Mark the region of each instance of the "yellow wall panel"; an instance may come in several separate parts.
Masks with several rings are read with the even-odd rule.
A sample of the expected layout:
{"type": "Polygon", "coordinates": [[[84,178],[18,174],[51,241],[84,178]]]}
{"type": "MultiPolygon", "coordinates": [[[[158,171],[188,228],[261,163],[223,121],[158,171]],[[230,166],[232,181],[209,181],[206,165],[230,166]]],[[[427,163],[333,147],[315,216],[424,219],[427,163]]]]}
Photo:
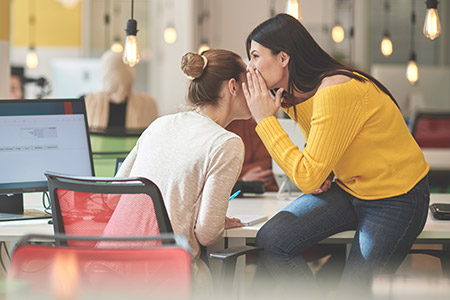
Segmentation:
{"type": "Polygon", "coordinates": [[[81,3],[71,9],[66,9],[56,0],[13,0],[13,11],[12,42],[13,46],[28,47],[32,41],[29,22],[30,15],[33,10],[35,15],[34,38],[34,43],[36,47],[81,47],[81,3]]]}
{"type": "Polygon", "coordinates": [[[8,1],[1,1],[0,4],[0,40],[7,41],[11,40],[10,39],[10,2],[8,1]]]}

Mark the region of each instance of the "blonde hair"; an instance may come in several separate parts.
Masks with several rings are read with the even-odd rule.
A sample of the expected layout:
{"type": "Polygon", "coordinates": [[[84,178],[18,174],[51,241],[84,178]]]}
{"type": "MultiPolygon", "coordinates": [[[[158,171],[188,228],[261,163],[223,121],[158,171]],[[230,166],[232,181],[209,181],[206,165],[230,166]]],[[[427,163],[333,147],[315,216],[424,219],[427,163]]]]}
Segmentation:
{"type": "Polygon", "coordinates": [[[131,93],[135,79],[135,70],[122,62],[122,54],[108,50],[101,56],[101,67],[100,65],[103,89],[109,96],[111,102],[118,103],[124,102],[131,93]]]}

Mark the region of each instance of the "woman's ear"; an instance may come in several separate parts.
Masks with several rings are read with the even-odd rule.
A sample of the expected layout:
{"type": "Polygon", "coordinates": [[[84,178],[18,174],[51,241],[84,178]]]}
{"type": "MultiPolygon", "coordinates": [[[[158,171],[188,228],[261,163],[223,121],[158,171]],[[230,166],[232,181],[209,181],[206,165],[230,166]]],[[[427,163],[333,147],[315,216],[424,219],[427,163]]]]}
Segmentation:
{"type": "Polygon", "coordinates": [[[282,51],[281,50],[279,54],[281,62],[283,66],[284,67],[288,66],[290,58],[290,57],[286,52],[282,51]]]}
{"type": "Polygon", "coordinates": [[[228,80],[228,88],[231,95],[236,96],[237,96],[239,87],[238,84],[238,83],[234,78],[230,78],[232,79],[228,80]]]}

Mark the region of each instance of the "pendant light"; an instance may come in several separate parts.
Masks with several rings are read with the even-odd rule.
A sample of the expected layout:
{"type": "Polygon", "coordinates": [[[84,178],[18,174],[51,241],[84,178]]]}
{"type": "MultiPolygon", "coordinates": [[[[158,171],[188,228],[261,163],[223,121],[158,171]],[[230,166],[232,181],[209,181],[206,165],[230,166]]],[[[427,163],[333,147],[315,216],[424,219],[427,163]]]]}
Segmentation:
{"type": "Polygon", "coordinates": [[[437,9],[438,1],[436,0],[426,0],[426,3],[427,11],[425,16],[425,20],[423,30],[424,35],[428,38],[432,40],[433,40],[441,34],[441,26],[437,9]]]}
{"type": "Polygon", "coordinates": [[[345,33],[343,28],[340,24],[336,23],[332,29],[332,38],[335,43],[340,43],[344,40],[345,36],[345,33]]]}
{"type": "Polygon", "coordinates": [[[177,38],[177,33],[175,28],[173,24],[171,23],[169,23],[164,31],[164,41],[168,44],[172,44],[176,42],[177,38]]]}
{"type": "MultiPolygon", "coordinates": [[[[173,44],[176,42],[177,38],[177,32],[173,23],[174,22],[169,22],[166,27],[163,34],[164,38],[164,41],[168,44],[173,44]]],[[[170,11],[171,14],[174,8],[174,5],[172,1],[170,1],[167,10],[171,10],[170,11]]]]}
{"type": "Polygon", "coordinates": [[[129,19],[127,23],[126,33],[127,35],[123,55],[123,59],[124,63],[130,65],[130,67],[134,67],[135,65],[139,63],[140,59],[139,49],[136,36],[137,34],[137,24],[136,19],[135,21],[133,17],[134,5],[134,0],[131,0],[131,19],[129,19]]]}
{"type": "Polygon", "coordinates": [[[29,19],[29,50],[26,56],[26,66],[31,69],[37,68],[39,61],[38,55],[37,54],[35,50],[35,25],[36,19],[34,11],[34,0],[30,0],[29,3],[30,14],[29,19]]]}
{"type": "Polygon", "coordinates": [[[381,43],[381,51],[384,56],[389,56],[391,55],[393,51],[393,47],[389,31],[389,17],[390,5],[389,0],[386,0],[384,6],[384,16],[385,18],[384,23],[385,27],[382,40],[381,43]]]}
{"type": "Polygon", "coordinates": [[[287,2],[286,9],[286,13],[292,16],[300,21],[302,20],[302,14],[300,5],[299,0],[288,0],[287,2]]]}
{"type": "Polygon", "coordinates": [[[58,2],[59,2],[67,9],[72,9],[74,8],[79,4],[80,0],[58,0],[58,2]]]}
{"type": "Polygon", "coordinates": [[[115,37],[113,44],[111,45],[111,49],[113,52],[120,53],[123,51],[123,47],[120,41],[120,38],[119,37],[115,37]]]}
{"type": "Polygon", "coordinates": [[[331,32],[332,36],[332,40],[336,43],[340,43],[344,40],[345,36],[345,33],[343,28],[337,20],[337,14],[339,2],[337,2],[335,1],[336,4],[335,9],[335,20],[336,20],[331,32]]]}
{"type": "Polygon", "coordinates": [[[409,61],[406,71],[406,76],[411,85],[415,85],[417,82],[419,78],[419,72],[417,64],[417,58],[416,54],[414,50],[414,30],[416,19],[414,2],[416,0],[412,0],[411,26],[411,50],[410,54],[409,61]]]}

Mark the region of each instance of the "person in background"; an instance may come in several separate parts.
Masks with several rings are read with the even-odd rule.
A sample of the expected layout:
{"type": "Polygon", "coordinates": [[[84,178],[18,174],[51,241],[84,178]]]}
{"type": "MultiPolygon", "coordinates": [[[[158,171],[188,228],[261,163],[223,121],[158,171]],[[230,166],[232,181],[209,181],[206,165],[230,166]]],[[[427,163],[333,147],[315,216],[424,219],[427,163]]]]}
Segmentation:
{"type": "Polygon", "coordinates": [[[265,191],[277,191],[278,187],[271,169],[272,159],[258,135],[256,133],[255,128],[257,124],[252,118],[247,120],[238,120],[234,121],[227,126],[226,129],[239,135],[243,140],[245,147],[245,153],[244,162],[241,173],[238,180],[245,181],[262,181],[264,184],[265,191]]]}
{"type": "Polygon", "coordinates": [[[90,128],[104,130],[108,128],[143,129],[147,127],[158,115],[157,105],[154,98],[147,94],[133,92],[133,86],[135,79],[135,70],[122,62],[122,54],[108,50],[102,55],[100,68],[102,80],[103,88],[102,92],[87,94],[85,98],[88,122],[90,128]]]}
{"type": "MultiPolygon", "coordinates": [[[[246,65],[238,55],[227,50],[211,49],[201,55],[189,52],[182,57],[181,68],[190,80],[187,98],[193,109],[189,111],[163,116],[153,121],[140,137],[135,146],[124,161],[116,176],[120,177],[139,176],[148,178],[160,188],[169,217],[175,234],[182,234],[188,239],[193,256],[195,285],[205,290],[212,286],[209,269],[200,256],[200,247],[212,244],[222,237],[224,229],[242,226],[239,219],[226,217],[230,193],[240,173],[244,157],[244,145],[240,137],[224,129],[233,120],[251,118],[240,84],[245,80],[246,65]]],[[[130,224],[129,220],[138,215],[146,214],[137,207],[131,207],[125,203],[119,202],[105,232],[112,235],[130,234],[143,235],[147,234],[139,224],[130,224]]]]}
{"type": "Polygon", "coordinates": [[[24,99],[24,73],[23,68],[17,67],[11,67],[10,88],[10,99],[24,99]]]}
{"type": "Polygon", "coordinates": [[[368,74],[337,62],[321,48],[298,20],[287,14],[279,14],[258,25],[249,35],[246,42],[247,55],[250,59],[247,76],[248,83],[243,83],[244,94],[253,117],[258,124],[256,130],[274,160],[304,193],[267,222],[259,231],[256,238],[256,245],[264,247],[257,273],[267,275],[270,281],[276,280],[289,297],[296,298],[300,295],[312,298],[324,298],[314,281],[313,273],[299,253],[326,238],[342,231],[356,230],[337,292],[337,297],[363,299],[370,297],[370,286],[374,277],[383,274],[394,274],[424,226],[428,214],[429,196],[428,173],[429,167],[420,148],[409,131],[393,96],[381,83],[368,74]],[[291,141],[274,116],[281,106],[303,130],[307,143],[302,152],[291,141]]]}

